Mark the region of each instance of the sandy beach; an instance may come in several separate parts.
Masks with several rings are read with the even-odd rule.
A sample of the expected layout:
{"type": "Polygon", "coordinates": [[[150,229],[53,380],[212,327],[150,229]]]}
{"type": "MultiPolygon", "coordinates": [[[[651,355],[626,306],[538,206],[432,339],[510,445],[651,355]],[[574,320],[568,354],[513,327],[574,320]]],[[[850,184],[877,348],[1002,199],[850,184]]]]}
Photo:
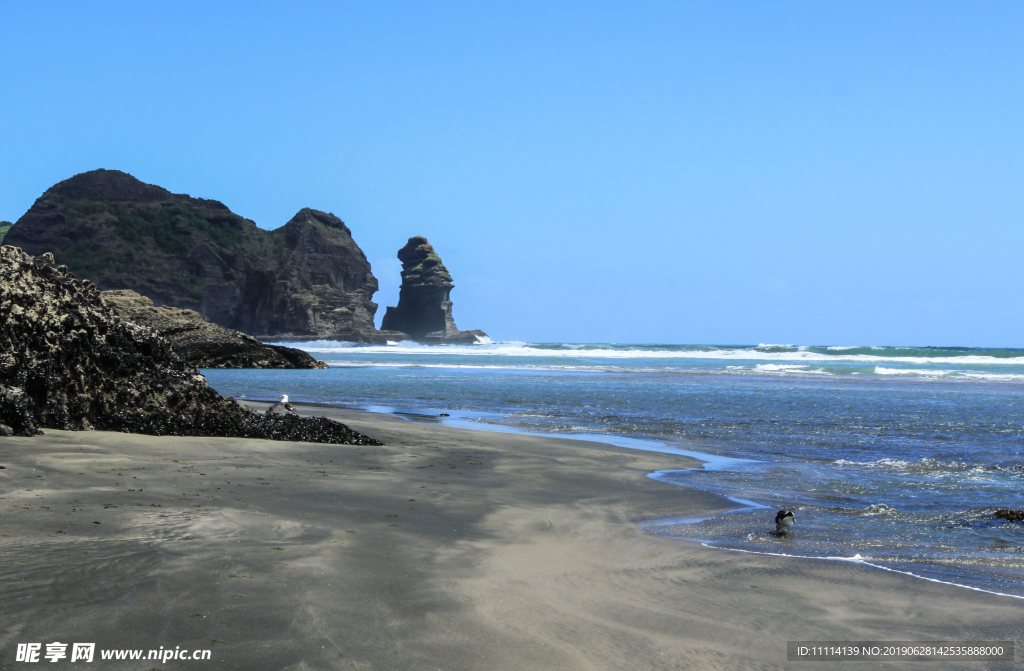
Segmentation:
{"type": "MultiPolygon", "coordinates": [[[[338,669],[736,669],[819,668],[827,663],[786,663],[786,640],[1019,640],[1024,602],[841,561],[786,558],[717,550],[640,529],[650,519],[691,517],[732,508],[735,504],[715,495],[649,479],[651,471],[694,466],[692,459],[579,441],[456,429],[389,415],[306,406],[303,414],[325,414],[386,443],[385,447],[359,447],[223,438],[163,438],[115,433],[47,431],[41,438],[0,438],[0,668],[23,668],[13,660],[18,642],[95,642],[98,649],[210,648],[210,661],[94,661],[95,668],[338,669]]],[[[843,668],[906,668],[915,663],[850,662],[843,668]]],[[[927,668],[965,668],[965,662],[931,662],[927,668]]],[[[973,663],[969,668],[1008,668],[1012,663],[973,663]]]]}

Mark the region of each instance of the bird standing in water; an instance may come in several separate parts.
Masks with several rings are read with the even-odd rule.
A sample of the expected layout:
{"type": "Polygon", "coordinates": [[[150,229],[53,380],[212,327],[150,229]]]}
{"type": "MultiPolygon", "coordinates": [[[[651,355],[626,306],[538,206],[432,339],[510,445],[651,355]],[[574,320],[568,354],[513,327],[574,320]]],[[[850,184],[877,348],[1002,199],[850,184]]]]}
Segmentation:
{"type": "Polygon", "coordinates": [[[790,529],[795,523],[795,517],[792,511],[784,510],[779,510],[775,518],[776,528],[777,533],[781,534],[788,533],[790,529]]]}

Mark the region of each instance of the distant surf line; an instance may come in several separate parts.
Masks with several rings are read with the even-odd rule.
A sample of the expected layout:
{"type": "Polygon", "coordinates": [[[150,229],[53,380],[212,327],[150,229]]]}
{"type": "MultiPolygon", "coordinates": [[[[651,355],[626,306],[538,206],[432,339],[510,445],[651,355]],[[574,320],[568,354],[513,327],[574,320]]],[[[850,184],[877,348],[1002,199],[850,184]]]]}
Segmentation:
{"type": "Polygon", "coordinates": [[[315,341],[270,343],[286,345],[319,354],[372,355],[408,355],[600,359],[690,359],[773,362],[798,364],[848,362],[864,364],[870,363],[951,365],[1024,366],[1024,350],[968,350],[948,355],[937,355],[925,348],[817,348],[813,351],[803,346],[799,348],[683,345],[666,346],[644,345],[547,345],[514,341],[480,345],[427,345],[403,342],[392,345],[370,345],[333,341],[315,341]],[[981,353],[998,351],[1002,356],[981,353]],[[904,351],[915,354],[895,354],[904,351]]]}
{"type": "Polygon", "coordinates": [[[576,373],[696,375],[734,375],[784,377],[831,378],[864,377],[875,379],[897,378],[924,381],[991,382],[1024,383],[1024,373],[990,373],[966,370],[946,369],[927,370],[915,369],[895,370],[872,366],[854,370],[829,370],[825,367],[812,367],[805,365],[776,365],[730,366],[723,368],[697,368],[616,366],[612,364],[600,364],[582,365],[562,364],[496,363],[486,364],[446,362],[432,363],[409,361],[367,361],[351,360],[345,361],[327,360],[329,368],[384,368],[525,371],[567,373],[576,373]]]}

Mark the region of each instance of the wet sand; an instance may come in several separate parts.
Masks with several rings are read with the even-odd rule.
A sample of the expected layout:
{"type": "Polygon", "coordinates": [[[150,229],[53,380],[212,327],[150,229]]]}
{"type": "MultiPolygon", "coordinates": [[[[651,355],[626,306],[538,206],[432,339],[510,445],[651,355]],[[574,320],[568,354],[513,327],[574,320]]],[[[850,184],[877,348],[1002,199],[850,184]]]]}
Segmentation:
{"type": "MultiPolygon", "coordinates": [[[[846,562],[762,556],[711,549],[644,531],[637,526],[654,518],[697,516],[736,507],[719,496],[651,480],[647,472],[695,465],[686,458],[571,440],[465,430],[357,411],[304,408],[305,414],[326,414],[386,443],[386,447],[357,447],[221,438],[162,438],[114,433],[48,431],[40,438],[0,438],[0,664],[0,668],[29,668],[13,661],[18,642],[95,642],[98,649],[209,648],[211,661],[94,662],[91,668],[324,669],[728,669],[823,668],[829,663],[786,663],[786,640],[1015,640],[1019,643],[1024,601],[939,584],[846,562]]],[[[927,668],[1009,668],[1012,663],[929,662],[927,668]]],[[[916,663],[847,662],[842,668],[918,668],[916,663]]],[[[65,661],[46,668],[79,668],[65,661]]]]}

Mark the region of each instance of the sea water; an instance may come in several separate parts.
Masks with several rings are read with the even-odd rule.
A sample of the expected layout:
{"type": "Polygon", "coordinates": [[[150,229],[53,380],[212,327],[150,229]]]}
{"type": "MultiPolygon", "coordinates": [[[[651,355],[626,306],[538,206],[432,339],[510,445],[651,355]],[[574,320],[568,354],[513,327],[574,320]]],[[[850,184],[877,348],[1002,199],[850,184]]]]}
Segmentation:
{"type": "Polygon", "coordinates": [[[801,556],[852,557],[922,576],[1014,595],[1024,595],[1024,525],[993,518],[997,508],[1024,508],[1024,350],[939,347],[823,347],[782,345],[728,346],[497,343],[468,346],[366,345],[320,341],[294,344],[330,364],[328,371],[204,370],[213,389],[245,399],[272,399],[286,392],[293,401],[329,403],[463,425],[505,427],[570,436],[605,437],[632,446],[699,452],[714,458],[708,468],[651,474],[663,481],[718,493],[743,502],[735,512],[701,520],[660,524],[656,530],[721,547],[801,556]],[[774,511],[781,508],[795,511],[796,527],[784,538],[774,534],[774,511]]]}

